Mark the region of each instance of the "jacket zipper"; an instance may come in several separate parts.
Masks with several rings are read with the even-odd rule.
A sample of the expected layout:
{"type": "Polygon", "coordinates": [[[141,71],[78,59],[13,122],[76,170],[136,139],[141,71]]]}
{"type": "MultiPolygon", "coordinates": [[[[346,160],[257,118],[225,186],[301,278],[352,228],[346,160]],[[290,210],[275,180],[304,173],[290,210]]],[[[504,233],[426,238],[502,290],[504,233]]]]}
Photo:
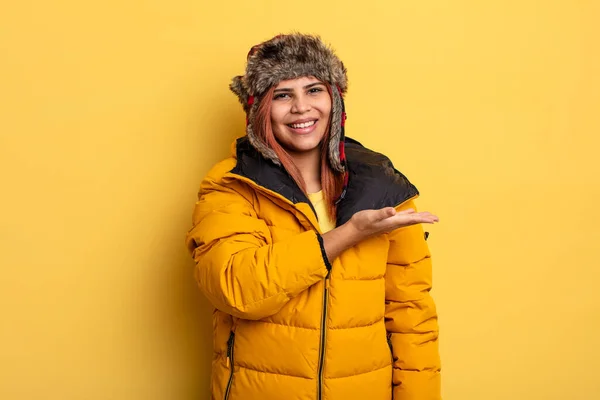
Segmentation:
{"type": "MultiPolygon", "coordinates": [[[[330,271],[329,270],[324,281],[323,304],[321,327],[321,332],[319,356],[318,385],[318,400],[322,400],[322,389],[325,353],[326,327],[327,314],[330,271]]],[[[268,195],[279,198],[295,208],[293,203],[283,196],[280,195],[260,186],[250,179],[244,177],[233,173],[229,173],[229,176],[245,182],[249,184],[254,188],[268,195]]],[[[233,366],[226,392],[225,400],[228,400],[229,391],[233,376],[233,366]]],[[[320,232],[320,226],[316,225],[305,215],[306,218],[313,227],[316,232],[320,232]]],[[[308,198],[306,198],[306,203],[310,206],[316,217],[317,213],[312,204],[308,198]]],[[[233,358],[233,348],[231,351],[231,355],[233,358]]]]}
{"type": "Polygon", "coordinates": [[[330,273],[328,272],[324,282],[323,301],[323,305],[321,327],[321,335],[319,357],[318,387],[318,400],[322,400],[323,373],[324,369],[325,353],[326,336],[327,320],[328,300],[329,282],[329,277],[330,273]]]}
{"type": "Polygon", "coordinates": [[[230,391],[233,380],[234,366],[234,351],[235,333],[231,331],[228,341],[227,346],[228,344],[227,351],[227,365],[230,369],[230,374],[228,382],[226,387],[224,399],[228,400],[229,398],[230,391]]]}

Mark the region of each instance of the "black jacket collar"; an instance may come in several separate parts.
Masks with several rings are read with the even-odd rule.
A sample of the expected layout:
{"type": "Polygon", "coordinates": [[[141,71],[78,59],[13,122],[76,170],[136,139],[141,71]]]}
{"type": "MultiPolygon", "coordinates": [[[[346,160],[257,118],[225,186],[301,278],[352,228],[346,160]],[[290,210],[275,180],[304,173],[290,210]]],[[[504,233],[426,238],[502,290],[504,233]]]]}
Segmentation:
{"type": "MultiPolygon", "coordinates": [[[[345,138],[345,149],[349,173],[349,182],[345,196],[338,205],[337,226],[341,225],[349,220],[355,212],[367,209],[378,209],[390,206],[394,207],[419,194],[417,189],[403,174],[396,170],[390,160],[382,154],[369,150],[353,139],[345,138]]],[[[247,137],[239,138],[236,145],[237,159],[237,166],[230,172],[250,179],[260,186],[281,195],[294,204],[302,202],[312,205],[306,196],[284,169],[267,160],[249,144],[247,137]]]]}

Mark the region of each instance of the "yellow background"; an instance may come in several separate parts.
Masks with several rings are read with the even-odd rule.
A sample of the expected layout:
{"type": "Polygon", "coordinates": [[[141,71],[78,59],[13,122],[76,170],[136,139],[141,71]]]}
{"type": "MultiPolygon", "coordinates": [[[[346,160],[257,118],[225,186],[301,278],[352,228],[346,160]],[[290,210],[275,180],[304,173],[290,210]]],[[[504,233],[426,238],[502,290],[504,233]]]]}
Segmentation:
{"type": "Polygon", "coordinates": [[[600,136],[600,4],[597,0],[411,1],[235,1],[143,0],[90,2],[59,0],[4,2],[0,14],[0,380],[0,399],[178,400],[207,399],[211,343],[210,308],[196,290],[191,261],[183,244],[199,182],[212,164],[228,154],[230,142],[245,127],[241,108],[227,87],[231,77],[242,72],[248,48],[278,33],[294,30],[317,33],[334,46],[350,71],[347,134],[390,156],[421,190],[420,207],[439,213],[442,222],[431,229],[430,243],[435,259],[435,295],[440,313],[444,400],[600,400],[599,164],[600,136]]]}

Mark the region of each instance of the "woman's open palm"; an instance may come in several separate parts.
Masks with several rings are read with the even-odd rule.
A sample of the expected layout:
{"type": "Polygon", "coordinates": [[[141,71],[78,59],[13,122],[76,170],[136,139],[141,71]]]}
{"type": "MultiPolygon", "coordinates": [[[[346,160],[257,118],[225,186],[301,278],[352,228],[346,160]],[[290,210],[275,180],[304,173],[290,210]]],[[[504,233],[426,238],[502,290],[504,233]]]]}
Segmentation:
{"type": "Polygon", "coordinates": [[[357,231],[366,237],[374,236],[379,234],[391,232],[396,229],[421,223],[426,223],[431,224],[439,222],[439,218],[435,215],[429,212],[417,212],[413,209],[409,209],[397,212],[393,207],[382,208],[384,209],[372,210],[366,210],[360,211],[353,215],[350,221],[357,231]]]}

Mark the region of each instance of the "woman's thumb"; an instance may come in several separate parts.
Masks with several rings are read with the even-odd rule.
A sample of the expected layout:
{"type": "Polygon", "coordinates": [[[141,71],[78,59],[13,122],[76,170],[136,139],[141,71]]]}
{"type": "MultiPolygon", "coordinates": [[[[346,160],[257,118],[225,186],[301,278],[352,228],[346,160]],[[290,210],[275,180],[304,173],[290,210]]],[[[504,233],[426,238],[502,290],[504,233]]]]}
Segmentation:
{"type": "Polygon", "coordinates": [[[379,220],[382,220],[390,217],[395,215],[396,214],[396,210],[392,207],[388,207],[381,209],[379,215],[378,214],[379,220]]]}

